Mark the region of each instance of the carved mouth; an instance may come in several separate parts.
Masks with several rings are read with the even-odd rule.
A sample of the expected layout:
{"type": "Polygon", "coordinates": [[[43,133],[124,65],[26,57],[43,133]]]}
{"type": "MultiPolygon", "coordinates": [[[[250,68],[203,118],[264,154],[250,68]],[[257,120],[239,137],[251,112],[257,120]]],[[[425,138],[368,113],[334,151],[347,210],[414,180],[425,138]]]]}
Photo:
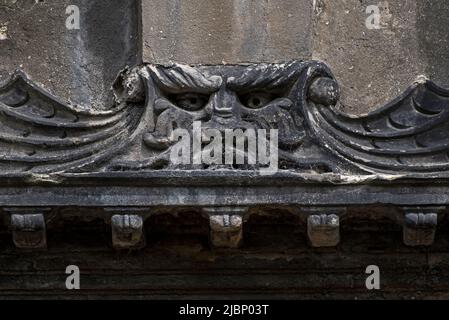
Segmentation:
{"type": "Polygon", "coordinates": [[[229,118],[233,117],[232,109],[228,108],[216,108],[215,110],[215,114],[223,118],[229,118]]]}

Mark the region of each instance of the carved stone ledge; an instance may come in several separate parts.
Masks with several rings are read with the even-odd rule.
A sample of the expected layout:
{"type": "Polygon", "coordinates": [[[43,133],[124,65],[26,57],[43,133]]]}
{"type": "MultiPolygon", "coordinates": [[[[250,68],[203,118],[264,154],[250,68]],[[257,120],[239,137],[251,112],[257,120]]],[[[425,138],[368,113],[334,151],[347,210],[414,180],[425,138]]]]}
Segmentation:
{"type": "Polygon", "coordinates": [[[240,208],[226,207],[219,207],[217,208],[203,208],[203,211],[208,215],[210,224],[210,239],[212,247],[221,248],[237,248],[241,245],[243,238],[243,225],[244,215],[248,209],[239,207],[240,208]]]}
{"type": "Polygon", "coordinates": [[[145,246],[144,226],[144,222],[142,216],[138,215],[116,215],[112,216],[111,220],[112,234],[112,244],[115,249],[139,249],[145,246]]]}
{"type": "MultiPolygon", "coordinates": [[[[338,112],[340,89],[328,66],[318,61],[292,61],[287,63],[271,63],[205,66],[147,64],[122,72],[113,87],[114,104],[100,109],[79,107],[64,103],[29,80],[24,74],[18,73],[0,90],[0,112],[6,116],[0,119],[0,174],[4,179],[0,189],[0,207],[69,207],[114,208],[105,219],[117,214],[112,220],[114,248],[132,248],[142,246],[144,213],[135,208],[182,207],[204,208],[210,223],[210,236],[213,247],[235,248],[241,244],[245,207],[294,206],[301,208],[301,218],[311,215],[308,225],[309,240],[312,246],[335,246],[339,239],[339,220],[346,217],[331,208],[373,205],[410,206],[405,212],[438,213],[431,206],[449,206],[449,192],[449,124],[449,90],[438,87],[430,81],[418,81],[399,97],[379,111],[358,118],[338,112]],[[230,159],[241,155],[244,163],[223,163],[223,149],[218,140],[234,129],[254,141],[253,146],[265,144],[254,133],[264,130],[277,132],[269,142],[277,147],[268,164],[263,161],[250,162],[252,153],[247,142],[242,151],[235,142],[230,159]],[[218,157],[214,161],[203,161],[209,150],[218,157]],[[182,159],[171,159],[182,150],[182,159]],[[218,139],[204,139],[215,132],[218,139]],[[327,215],[331,212],[338,215],[337,219],[327,215]],[[310,211],[302,211],[302,207],[314,208],[310,211]]],[[[404,224],[404,241],[411,245],[431,244],[437,220],[432,216],[410,215],[404,224]]],[[[16,234],[39,232],[25,228],[26,223],[17,222],[16,234]]]]}
{"type": "Polygon", "coordinates": [[[13,234],[13,241],[16,247],[24,249],[45,249],[47,246],[46,225],[44,215],[42,214],[11,214],[11,227],[13,234]]]}
{"type": "Polygon", "coordinates": [[[405,245],[410,246],[429,246],[433,244],[436,230],[437,226],[438,216],[436,213],[409,213],[405,215],[403,230],[403,240],[405,245]]]}
{"type": "Polygon", "coordinates": [[[339,216],[334,214],[326,215],[328,214],[322,214],[318,215],[309,215],[307,222],[307,231],[309,243],[314,247],[330,247],[338,245],[340,238],[340,223],[339,216]]]}

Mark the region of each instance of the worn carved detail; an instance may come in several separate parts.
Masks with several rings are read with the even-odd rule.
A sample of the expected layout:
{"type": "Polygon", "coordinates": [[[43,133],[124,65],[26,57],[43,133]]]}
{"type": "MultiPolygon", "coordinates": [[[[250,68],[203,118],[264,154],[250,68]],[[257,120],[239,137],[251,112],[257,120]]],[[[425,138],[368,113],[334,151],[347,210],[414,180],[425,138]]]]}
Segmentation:
{"type": "Polygon", "coordinates": [[[353,117],[343,114],[332,108],[313,103],[307,109],[307,116],[312,132],[320,143],[333,153],[362,168],[372,172],[429,173],[447,172],[449,168],[449,91],[438,87],[429,81],[418,81],[398,98],[386,106],[365,116],[359,117],[353,117]]]}
{"type": "Polygon", "coordinates": [[[435,213],[410,213],[405,215],[405,218],[403,230],[403,235],[404,243],[409,246],[429,246],[433,244],[438,221],[438,215],[435,213]]]}
{"type": "Polygon", "coordinates": [[[309,215],[307,222],[307,231],[309,242],[313,247],[330,247],[335,246],[339,243],[340,239],[340,224],[339,217],[334,214],[326,215],[328,214],[322,214],[320,215],[309,215]]]}
{"type": "Polygon", "coordinates": [[[115,215],[111,217],[112,237],[112,241],[114,248],[119,249],[137,249],[143,247],[145,244],[145,239],[143,230],[143,218],[138,215],[115,215]]]}
{"type": "Polygon", "coordinates": [[[220,248],[237,248],[242,244],[243,236],[243,225],[244,215],[248,208],[219,207],[220,208],[203,208],[203,211],[208,215],[210,223],[210,240],[213,247],[220,248]]]}
{"type": "Polygon", "coordinates": [[[104,111],[85,109],[61,102],[33,84],[22,74],[18,73],[9,84],[0,89],[0,165],[5,173],[34,173],[41,174],[71,172],[126,171],[186,169],[217,169],[250,170],[257,169],[257,165],[212,166],[201,164],[181,165],[170,161],[171,148],[180,139],[173,134],[177,128],[191,130],[194,122],[201,121],[202,135],[207,135],[207,130],[224,133],[227,129],[278,129],[279,169],[302,171],[331,172],[342,174],[396,173],[414,175],[425,173],[442,174],[449,170],[449,91],[440,88],[428,81],[419,81],[397,99],[385,107],[366,116],[352,117],[338,112],[339,88],[329,69],[323,63],[294,61],[281,64],[220,65],[216,66],[158,65],[147,65],[122,72],[113,86],[116,104],[104,111]]]}
{"type": "Polygon", "coordinates": [[[46,228],[45,219],[43,214],[11,214],[11,227],[13,234],[13,240],[16,247],[24,249],[39,249],[46,248],[47,244],[46,228]]]}
{"type": "Polygon", "coordinates": [[[13,78],[11,82],[0,90],[0,164],[3,172],[26,172],[41,173],[88,170],[92,164],[96,164],[113,156],[129,144],[143,108],[124,102],[116,105],[105,111],[96,111],[66,104],[51,96],[33,84],[23,75],[19,73],[13,78]]]}
{"type": "MultiPolygon", "coordinates": [[[[293,61],[285,63],[271,63],[201,66],[148,64],[122,70],[112,87],[113,104],[100,110],[72,105],[59,100],[32,83],[23,73],[17,73],[0,91],[0,199],[3,209],[20,207],[10,216],[15,245],[22,248],[42,248],[46,246],[46,225],[42,211],[20,211],[22,207],[35,208],[49,207],[55,215],[70,213],[56,210],[66,207],[86,207],[107,220],[111,217],[113,247],[119,249],[140,248],[145,242],[143,222],[152,209],[166,206],[200,208],[209,221],[211,243],[214,247],[235,248],[242,243],[245,214],[250,207],[271,206],[296,206],[319,209],[301,212],[308,217],[307,231],[310,244],[315,247],[336,246],[339,242],[339,216],[326,214],[352,206],[385,204],[421,208],[406,216],[404,224],[404,242],[408,245],[429,245],[433,242],[437,221],[436,215],[426,211],[440,206],[446,211],[449,200],[445,178],[449,176],[449,91],[438,87],[428,80],[419,80],[401,96],[383,108],[364,116],[354,117],[340,112],[338,83],[326,65],[315,61],[293,61]],[[261,169],[266,169],[267,163],[207,163],[197,161],[210,144],[223,145],[220,136],[225,136],[229,130],[245,133],[241,144],[249,144],[249,132],[277,132],[256,147],[274,146],[279,160],[272,176],[264,177],[261,169]],[[194,132],[198,123],[200,141],[188,149],[187,157],[191,162],[174,162],[172,157],[178,145],[180,129],[189,134],[194,132]]],[[[243,150],[224,144],[238,156],[248,160],[255,150],[243,150]]]]}

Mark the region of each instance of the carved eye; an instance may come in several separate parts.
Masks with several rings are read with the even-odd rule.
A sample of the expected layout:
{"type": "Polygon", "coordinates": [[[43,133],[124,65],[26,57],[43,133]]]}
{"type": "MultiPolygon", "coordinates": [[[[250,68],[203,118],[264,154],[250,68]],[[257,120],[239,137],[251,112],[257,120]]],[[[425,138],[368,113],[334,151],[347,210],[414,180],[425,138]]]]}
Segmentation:
{"type": "Polygon", "coordinates": [[[241,99],[242,103],[247,107],[253,109],[258,109],[263,107],[267,105],[276,98],[273,94],[262,92],[254,92],[244,95],[241,99]]]}
{"type": "Polygon", "coordinates": [[[209,96],[201,94],[195,93],[187,93],[183,94],[173,95],[170,100],[174,103],[179,107],[185,110],[190,111],[196,111],[201,109],[205,107],[207,104],[209,100],[209,96]]]}

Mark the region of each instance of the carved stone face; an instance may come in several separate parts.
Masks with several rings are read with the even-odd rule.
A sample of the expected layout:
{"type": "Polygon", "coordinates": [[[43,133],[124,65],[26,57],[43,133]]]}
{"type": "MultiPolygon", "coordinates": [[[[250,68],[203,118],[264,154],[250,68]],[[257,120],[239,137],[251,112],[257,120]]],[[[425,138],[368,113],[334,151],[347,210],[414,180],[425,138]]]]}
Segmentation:
{"type": "MultiPolygon", "coordinates": [[[[288,159],[299,162],[290,155],[303,145],[306,134],[304,112],[309,88],[315,88],[312,101],[322,101],[325,106],[335,96],[326,94],[332,90],[333,83],[324,81],[322,85],[313,85],[314,78],[330,76],[327,67],[320,63],[295,61],[281,64],[262,64],[203,66],[169,65],[146,65],[122,71],[113,86],[115,104],[104,110],[88,110],[65,104],[38,88],[23,75],[17,74],[7,86],[0,88],[0,104],[2,131],[0,138],[0,148],[3,152],[0,161],[0,165],[10,171],[40,173],[91,170],[148,170],[173,167],[168,164],[168,156],[176,141],[173,133],[177,129],[189,130],[199,122],[204,131],[199,133],[200,137],[209,128],[220,134],[229,130],[270,132],[270,148],[272,131],[276,132],[276,149],[285,150],[288,159]]],[[[305,157],[311,158],[311,152],[302,153],[301,166],[305,157]]]]}
{"type": "Polygon", "coordinates": [[[304,135],[303,118],[296,102],[298,95],[295,83],[300,75],[306,68],[306,64],[295,62],[287,64],[264,64],[243,66],[193,67],[175,65],[170,67],[156,66],[149,66],[149,73],[155,89],[153,98],[154,120],[154,127],[145,135],[144,140],[150,148],[162,149],[169,144],[169,138],[173,130],[177,128],[190,129],[194,121],[201,121],[204,129],[216,129],[220,130],[233,129],[279,129],[279,142],[281,147],[292,148],[301,145],[304,135]]]}
{"type": "MultiPolygon", "coordinates": [[[[8,174],[22,174],[127,170],[188,169],[197,167],[170,167],[168,159],[175,143],[173,132],[177,129],[192,130],[199,121],[202,129],[212,129],[220,133],[227,130],[277,129],[279,169],[341,173],[353,172],[374,173],[397,173],[418,176],[431,173],[445,178],[449,171],[449,92],[427,81],[417,82],[402,95],[385,107],[366,116],[356,117],[345,115],[334,108],[338,100],[338,86],[327,66],[318,62],[295,62],[281,64],[222,65],[218,66],[146,65],[121,73],[114,87],[116,103],[106,110],[88,110],[64,103],[42,90],[18,72],[5,87],[0,88],[0,168],[8,174]]],[[[206,166],[199,169],[216,169],[206,166]]]]}

